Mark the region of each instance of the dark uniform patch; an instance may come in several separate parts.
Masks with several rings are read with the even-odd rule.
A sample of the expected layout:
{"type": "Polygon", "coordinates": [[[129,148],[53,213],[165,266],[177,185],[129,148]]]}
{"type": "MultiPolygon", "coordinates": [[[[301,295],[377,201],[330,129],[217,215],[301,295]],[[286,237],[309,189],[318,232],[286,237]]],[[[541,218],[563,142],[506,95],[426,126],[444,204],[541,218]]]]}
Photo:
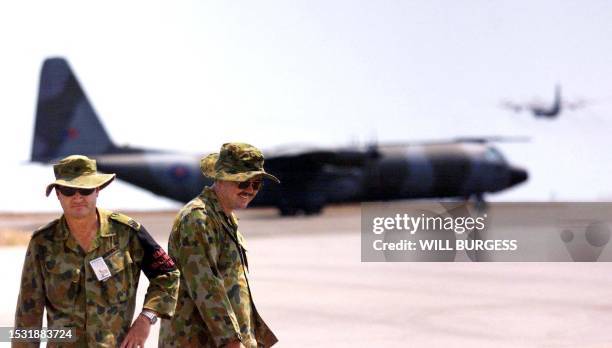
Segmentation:
{"type": "Polygon", "coordinates": [[[131,219],[128,221],[128,225],[135,229],[139,229],[140,226],[135,220],[131,219]]]}
{"type": "Polygon", "coordinates": [[[137,231],[139,230],[141,226],[138,222],[127,216],[119,213],[112,213],[110,216],[111,219],[118,222],[128,226],[137,231]]]}

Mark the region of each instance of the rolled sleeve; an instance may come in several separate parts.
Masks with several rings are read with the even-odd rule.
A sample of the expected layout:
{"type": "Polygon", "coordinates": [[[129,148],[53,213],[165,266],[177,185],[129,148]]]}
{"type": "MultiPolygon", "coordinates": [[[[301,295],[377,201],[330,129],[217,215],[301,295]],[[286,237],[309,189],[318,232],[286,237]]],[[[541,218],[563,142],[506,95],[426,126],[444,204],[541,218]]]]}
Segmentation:
{"type": "Polygon", "coordinates": [[[137,246],[142,249],[142,259],[140,262],[140,267],[149,280],[149,284],[143,306],[145,308],[156,312],[161,318],[170,318],[174,313],[178,296],[180,273],[173,261],[163,249],[157,244],[144,227],[140,226],[137,235],[137,246]]]}

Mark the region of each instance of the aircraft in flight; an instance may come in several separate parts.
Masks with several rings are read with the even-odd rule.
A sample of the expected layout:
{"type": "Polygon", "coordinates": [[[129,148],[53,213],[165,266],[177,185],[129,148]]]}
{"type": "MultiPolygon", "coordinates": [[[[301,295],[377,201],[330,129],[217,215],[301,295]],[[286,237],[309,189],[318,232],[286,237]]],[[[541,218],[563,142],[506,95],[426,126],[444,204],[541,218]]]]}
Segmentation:
{"type": "Polygon", "coordinates": [[[587,103],[583,100],[578,100],[573,102],[569,102],[562,100],[561,92],[561,88],[558,84],[555,86],[554,99],[552,105],[546,105],[539,102],[521,103],[517,103],[510,101],[505,101],[500,105],[504,108],[509,109],[517,113],[524,111],[529,111],[537,118],[553,119],[559,116],[564,109],[573,110],[583,108],[587,103]]]}
{"type": "MultiPolygon", "coordinates": [[[[273,152],[265,152],[267,169],[281,180],[280,185],[266,185],[250,205],[278,207],[282,215],[294,215],[300,212],[316,215],[327,203],[398,200],[403,199],[436,198],[483,199],[483,194],[501,191],[526,181],[528,174],[524,169],[510,165],[501,153],[485,139],[464,139],[453,141],[413,144],[383,144],[364,147],[326,149],[322,148],[290,148],[273,152]]],[[[200,156],[116,145],[111,139],[65,59],[61,58],[50,58],[45,60],[41,71],[36,118],[31,156],[33,162],[50,163],[71,154],[83,154],[96,159],[100,171],[116,173],[118,178],[159,195],[185,203],[200,193],[203,187],[213,183],[201,174],[199,164],[200,156]]]]}

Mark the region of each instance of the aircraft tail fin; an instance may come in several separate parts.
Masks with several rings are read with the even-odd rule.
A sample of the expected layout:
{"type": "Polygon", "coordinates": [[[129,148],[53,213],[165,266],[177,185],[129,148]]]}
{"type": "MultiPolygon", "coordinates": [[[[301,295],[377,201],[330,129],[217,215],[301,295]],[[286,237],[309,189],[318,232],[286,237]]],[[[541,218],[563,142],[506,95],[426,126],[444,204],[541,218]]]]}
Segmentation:
{"type": "Polygon", "coordinates": [[[113,152],[117,149],[111,140],[66,60],[62,58],[49,58],[44,61],[41,72],[33,142],[31,154],[31,161],[38,162],[46,162],[73,154],[93,155],[113,152]]]}
{"type": "Polygon", "coordinates": [[[555,87],[554,105],[558,107],[560,107],[562,103],[561,88],[560,84],[556,84],[555,87]]]}

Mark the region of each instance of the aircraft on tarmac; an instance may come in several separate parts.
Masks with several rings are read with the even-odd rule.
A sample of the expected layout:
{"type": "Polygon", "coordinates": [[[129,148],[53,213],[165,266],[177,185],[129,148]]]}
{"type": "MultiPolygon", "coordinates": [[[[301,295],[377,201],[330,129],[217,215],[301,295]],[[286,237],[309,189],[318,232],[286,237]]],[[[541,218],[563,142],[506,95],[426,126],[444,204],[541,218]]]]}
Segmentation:
{"type": "Polygon", "coordinates": [[[572,102],[567,102],[562,100],[561,91],[561,87],[557,83],[555,90],[553,104],[549,106],[538,102],[522,103],[524,104],[507,101],[502,102],[501,106],[517,113],[525,110],[529,111],[537,118],[542,118],[553,119],[559,116],[563,109],[574,110],[585,107],[586,103],[584,100],[580,100],[572,102]]]}
{"type": "MultiPolygon", "coordinates": [[[[252,202],[251,206],[273,206],[278,208],[282,215],[294,215],[299,212],[318,214],[326,203],[376,201],[423,198],[475,198],[482,201],[484,194],[504,190],[527,180],[527,171],[510,165],[499,151],[485,140],[476,138],[434,143],[373,145],[368,147],[329,149],[289,149],[285,151],[265,152],[267,169],[282,181],[279,185],[266,185],[252,202]]],[[[50,58],[44,61],[41,73],[31,160],[35,162],[50,163],[71,154],[84,154],[96,159],[100,171],[116,173],[118,178],[162,196],[186,203],[200,193],[203,187],[213,183],[201,174],[199,166],[200,156],[114,145],[65,59],[61,58],[50,58]]]]}

